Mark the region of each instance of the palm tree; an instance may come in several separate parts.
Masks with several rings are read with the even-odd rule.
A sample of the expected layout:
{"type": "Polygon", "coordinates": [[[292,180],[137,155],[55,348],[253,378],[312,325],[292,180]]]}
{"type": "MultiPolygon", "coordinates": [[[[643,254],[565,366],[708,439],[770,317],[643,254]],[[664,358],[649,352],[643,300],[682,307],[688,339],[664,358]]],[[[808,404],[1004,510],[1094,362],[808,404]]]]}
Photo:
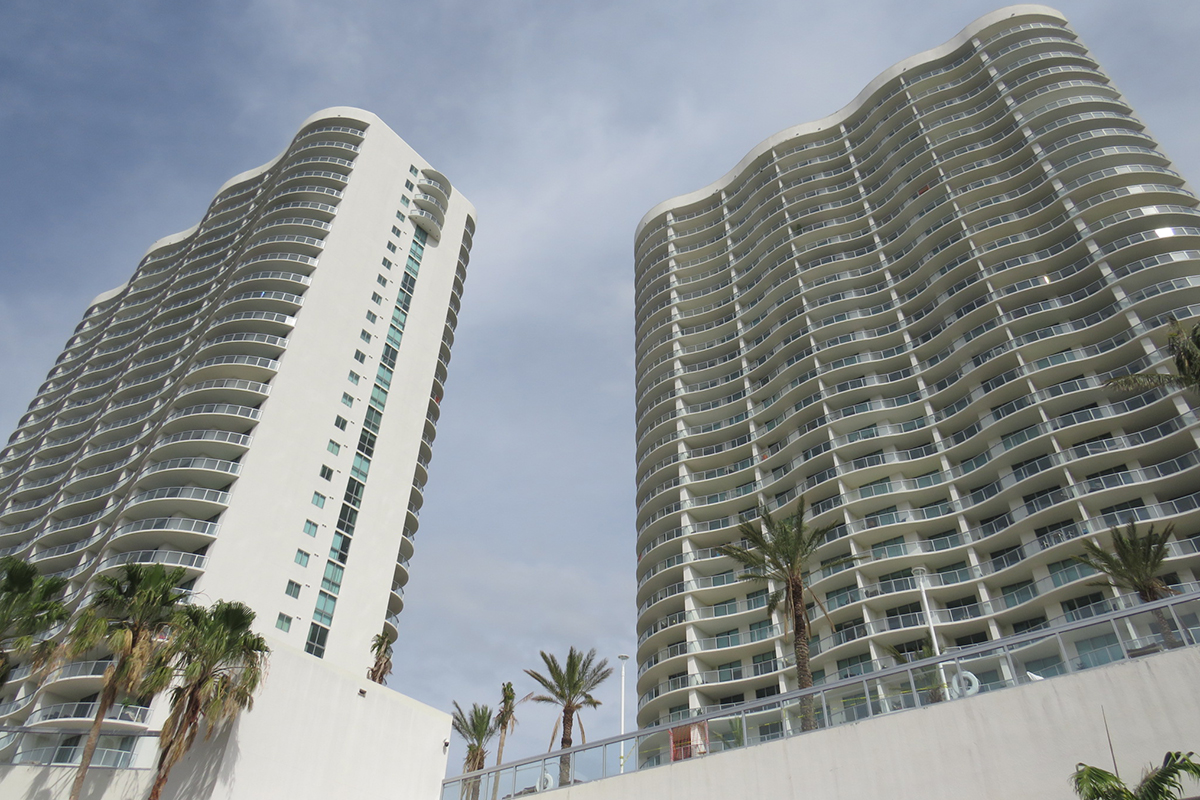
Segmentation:
{"type": "Polygon", "coordinates": [[[385,684],[386,679],[392,672],[392,666],[393,644],[386,632],[381,632],[373,637],[371,641],[371,652],[374,658],[373,664],[368,670],[367,675],[368,679],[379,684],[385,684]]]}
{"type": "MultiPolygon", "coordinates": [[[[595,663],[596,649],[591,649],[585,655],[571,646],[564,666],[555,657],[541,650],[540,655],[548,672],[545,676],[528,668],[524,672],[536,681],[547,693],[530,695],[532,701],[559,705],[562,709],[561,725],[562,729],[561,748],[565,750],[572,746],[572,734],[576,713],[585,707],[594,708],[602,704],[591,695],[596,688],[612,675],[613,669],[607,666],[607,658],[595,663]]],[[[570,780],[570,757],[565,755],[560,758],[559,786],[567,786],[570,780]]],[[[551,739],[551,748],[559,726],[557,721],[551,739]]],[[[581,736],[586,744],[586,736],[580,721],[581,736]]]]}
{"type": "MultiPolygon", "coordinates": [[[[771,614],[782,602],[792,630],[797,688],[805,689],[813,687],[809,646],[810,629],[806,606],[806,593],[812,594],[804,582],[810,560],[835,525],[810,528],[804,524],[805,504],[801,496],[796,513],[783,519],[774,519],[763,506],[759,510],[761,526],[747,521],[738,530],[751,547],[731,544],[718,547],[719,552],[733,559],[746,569],[740,579],[780,586],[767,596],[767,611],[771,614]]],[[[815,730],[816,722],[812,697],[806,696],[801,699],[802,730],[815,730]]],[[[854,560],[848,557],[828,563],[827,567],[839,565],[854,560]]],[[[813,595],[814,601],[819,605],[820,601],[813,595]]]]}
{"type": "Polygon", "coordinates": [[[217,601],[212,607],[186,606],[179,608],[172,621],[171,641],[166,650],[166,673],[178,682],[171,692],[170,712],[162,728],[156,777],[148,800],[158,800],[172,768],[192,746],[203,723],[206,740],[224,725],[234,720],[242,710],[252,708],[254,695],[264,676],[270,650],[264,638],[250,630],[257,614],[241,602],[217,601]]]}
{"type": "MultiPolygon", "coordinates": [[[[467,746],[463,767],[464,774],[483,769],[486,765],[487,745],[497,732],[497,725],[490,708],[485,705],[473,704],[469,715],[464,712],[457,702],[453,702],[454,710],[452,717],[452,727],[464,740],[467,746]]],[[[476,777],[464,782],[464,797],[469,796],[470,800],[477,800],[480,789],[480,779],[476,777]]]]}
{"type": "Polygon", "coordinates": [[[184,597],[176,588],[186,575],[181,567],[168,572],[160,563],[150,566],[127,564],[116,574],[97,577],[98,590],[77,621],[70,635],[69,651],[72,656],[102,645],[113,654],[113,662],[106,669],[94,719],[84,746],[78,771],[69,796],[70,800],[77,800],[99,739],[104,719],[120,695],[135,696],[150,692],[147,678],[166,643],[168,622],[184,597]]]}
{"type": "MultiPolygon", "coordinates": [[[[1152,524],[1145,536],[1139,535],[1134,523],[1130,522],[1123,533],[1120,528],[1112,528],[1112,553],[1090,541],[1082,540],[1084,554],[1075,556],[1075,560],[1107,576],[1108,581],[1095,582],[1091,585],[1113,585],[1119,589],[1135,592],[1144,603],[1164,599],[1176,593],[1157,575],[1168,553],[1168,541],[1174,530],[1170,524],[1160,533],[1156,533],[1152,524]]],[[[1170,649],[1182,645],[1173,632],[1162,609],[1157,607],[1152,612],[1163,638],[1164,645],[1170,649]]]]}
{"type": "MultiPolygon", "coordinates": [[[[520,700],[516,700],[512,682],[505,682],[502,686],[502,698],[495,714],[495,724],[499,737],[496,763],[498,767],[502,762],[504,749],[507,734],[515,730],[517,723],[515,715],[516,706],[530,699],[532,694],[527,695],[520,700]]],[[[496,782],[493,787],[493,800],[497,797],[500,783],[496,782]]]]}
{"type": "Polygon", "coordinates": [[[1120,390],[1136,391],[1161,387],[1200,392],[1200,324],[1193,325],[1188,331],[1172,315],[1169,319],[1169,333],[1167,341],[1167,350],[1174,362],[1175,374],[1165,374],[1154,372],[1128,375],[1110,379],[1106,384],[1120,390]]]}
{"type": "Polygon", "coordinates": [[[12,640],[11,651],[0,648],[0,689],[6,683],[12,664],[12,655],[30,652],[36,645],[35,638],[41,633],[69,618],[69,611],[58,596],[68,581],[61,577],[42,577],[35,566],[12,556],[0,559],[0,641],[12,640]]]}
{"type": "Polygon", "coordinates": [[[1071,779],[1075,793],[1083,800],[1174,800],[1180,797],[1184,788],[1180,777],[1186,776],[1200,781],[1200,765],[1191,758],[1195,753],[1168,752],[1161,766],[1149,768],[1138,785],[1131,790],[1118,776],[1105,770],[1079,763],[1071,779]]]}

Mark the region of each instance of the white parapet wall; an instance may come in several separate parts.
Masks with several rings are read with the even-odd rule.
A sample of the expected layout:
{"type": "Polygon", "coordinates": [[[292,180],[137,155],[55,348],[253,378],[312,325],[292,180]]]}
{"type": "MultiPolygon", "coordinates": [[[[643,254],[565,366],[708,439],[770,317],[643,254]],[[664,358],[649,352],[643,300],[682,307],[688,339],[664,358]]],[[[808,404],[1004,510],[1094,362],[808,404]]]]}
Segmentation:
{"type": "MultiPolygon", "coordinates": [[[[549,792],[555,800],[727,800],[745,798],[828,800],[1009,800],[1016,797],[1061,800],[1075,798],[1068,779],[1079,761],[1112,770],[1105,719],[1122,779],[1133,785],[1149,763],[1160,763],[1167,750],[1200,750],[1200,694],[1195,689],[1200,670],[1200,648],[1188,648],[1036,682],[1013,690],[990,693],[647,770],[549,792]]],[[[1200,794],[1194,784],[1188,794],[1200,794]]]]}
{"type": "MultiPolygon", "coordinates": [[[[373,797],[400,800],[437,800],[446,765],[445,743],[450,733],[449,715],[380,685],[336,669],[296,650],[278,646],[272,655],[269,675],[252,711],[244,714],[231,730],[207,743],[201,740],[172,773],[163,800],[236,800],[282,798],[289,800],[330,800],[334,798],[373,797]]],[[[66,796],[76,771],[69,766],[0,766],[0,798],[7,800],[55,800],[66,796]]],[[[90,771],[83,798],[87,800],[143,800],[153,779],[153,769],[95,769],[90,771]]],[[[148,739],[136,763],[153,766],[155,741],[148,739]]]]}

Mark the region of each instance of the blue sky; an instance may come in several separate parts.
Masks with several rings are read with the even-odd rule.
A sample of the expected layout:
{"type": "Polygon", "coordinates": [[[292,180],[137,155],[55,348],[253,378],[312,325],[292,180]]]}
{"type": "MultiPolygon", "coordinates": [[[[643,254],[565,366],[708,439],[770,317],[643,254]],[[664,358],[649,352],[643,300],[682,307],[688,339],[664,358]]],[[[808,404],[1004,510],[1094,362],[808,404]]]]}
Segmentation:
{"type": "MultiPolygon", "coordinates": [[[[634,517],[632,241],[637,222],[650,206],[718,179],[760,140],[784,128],[833,113],[890,64],[943,42],[994,5],[976,0],[802,2],[679,0],[430,2],[290,0],[96,3],[7,0],[0,5],[0,356],[0,430],[10,431],[92,297],[124,281],[152,241],[195,224],[222,182],[277,155],[306,115],[327,106],[352,104],[378,113],[477,205],[479,225],[390,685],[435,707],[495,701],[501,681],[513,680],[521,694],[534,688],[521,669],[539,666],[537,651],[595,647],[606,657],[634,652],[634,517]]],[[[1178,0],[1070,0],[1058,4],[1185,175],[1199,175],[1200,4],[1178,0]]],[[[555,716],[549,708],[525,707],[506,754],[515,758],[545,750],[555,716]]],[[[593,739],[618,732],[616,677],[600,693],[605,705],[583,717],[593,739]]],[[[630,662],[627,708],[632,727],[636,667],[630,662]]]]}

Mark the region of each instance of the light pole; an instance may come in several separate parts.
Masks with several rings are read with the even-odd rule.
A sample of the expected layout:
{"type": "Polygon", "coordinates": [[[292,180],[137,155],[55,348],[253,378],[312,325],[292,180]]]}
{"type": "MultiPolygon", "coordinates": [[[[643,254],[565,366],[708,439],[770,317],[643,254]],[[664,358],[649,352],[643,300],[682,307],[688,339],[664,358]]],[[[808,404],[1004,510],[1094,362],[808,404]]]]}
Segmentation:
{"type": "MultiPolygon", "coordinates": [[[[620,679],[621,683],[620,688],[620,733],[623,738],[625,734],[625,706],[626,684],[625,680],[626,674],[626,663],[630,656],[626,654],[619,654],[618,659],[620,662],[621,672],[620,679]]],[[[624,741],[622,741],[620,745],[620,772],[624,773],[625,751],[624,741]]]]}

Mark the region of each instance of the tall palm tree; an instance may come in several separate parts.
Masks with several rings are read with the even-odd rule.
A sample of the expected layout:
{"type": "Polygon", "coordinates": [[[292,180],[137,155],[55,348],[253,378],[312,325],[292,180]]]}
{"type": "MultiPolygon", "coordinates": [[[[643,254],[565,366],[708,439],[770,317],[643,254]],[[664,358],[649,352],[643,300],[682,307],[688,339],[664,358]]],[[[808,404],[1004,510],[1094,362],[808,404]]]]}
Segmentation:
{"type": "Polygon", "coordinates": [[[13,654],[22,654],[35,649],[37,635],[69,619],[69,611],[58,596],[67,583],[65,578],[41,576],[36,567],[20,559],[11,556],[0,559],[0,641],[12,640],[9,649],[0,648],[0,689],[4,686],[11,670],[13,654]]]}
{"type": "Polygon", "coordinates": [[[1111,379],[1107,382],[1109,386],[1122,390],[1135,391],[1161,387],[1182,389],[1194,392],[1200,392],[1200,323],[1187,330],[1172,315],[1169,319],[1169,332],[1167,342],[1167,350],[1174,362],[1175,374],[1165,374],[1154,372],[1129,375],[1111,379]]]}
{"type": "MultiPolygon", "coordinates": [[[[596,650],[592,649],[584,654],[571,646],[565,664],[560,665],[556,657],[541,650],[540,654],[546,669],[546,676],[526,668],[525,673],[533,678],[547,693],[530,695],[532,701],[559,705],[562,709],[561,725],[562,729],[561,748],[565,750],[572,746],[572,734],[576,715],[583,707],[594,708],[602,704],[591,695],[599,685],[612,675],[613,669],[607,666],[607,658],[596,662],[596,650]]],[[[570,780],[570,758],[565,754],[560,760],[559,786],[567,786],[570,780]]],[[[551,739],[551,748],[559,726],[557,721],[551,739]]],[[[580,721],[581,736],[586,744],[586,736],[580,721]]]]}
{"type": "Polygon", "coordinates": [[[1075,793],[1083,800],[1175,800],[1180,797],[1184,788],[1180,777],[1186,776],[1200,781],[1200,765],[1191,758],[1195,753],[1168,752],[1161,766],[1149,768],[1138,785],[1131,790],[1118,776],[1105,770],[1079,763],[1071,779],[1075,793]]]}
{"type": "Polygon", "coordinates": [[[393,666],[392,658],[393,654],[393,643],[385,631],[373,636],[371,643],[371,652],[374,659],[373,664],[368,670],[367,675],[368,679],[379,684],[385,684],[387,676],[391,674],[393,666]]]}
{"type": "MultiPolygon", "coordinates": [[[[1168,541],[1174,530],[1170,524],[1160,533],[1156,533],[1152,524],[1144,536],[1139,534],[1134,523],[1130,522],[1123,533],[1120,528],[1112,528],[1112,551],[1105,550],[1091,541],[1084,540],[1080,543],[1085,552],[1073,558],[1079,562],[1107,576],[1108,581],[1095,582],[1091,585],[1113,585],[1119,589],[1135,592],[1144,603],[1164,599],[1176,593],[1157,575],[1168,553],[1168,541]]],[[[1170,628],[1165,612],[1160,608],[1152,611],[1166,647],[1175,648],[1182,644],[1170,628]]]]}
{"type": "MultiPolygon", "coordinates": [[[[805,583],[805,575],[809,570],[809,562],[817,549],[824,543],[833,525],[811,528],[804,524],[805,504],[801,496],[796,514],[780,519],[773,518],[764,506],[759,509],[761,525],[750,522],[743,523],[738,530],[751,547],[732,544],[717,547],[719,552],[733,559],[745,568],[741,578],[777,587],[767,597],[768,614],[782,603],[792,629],[796,680],[800,690],[813,687],[809,645],[810,629],[806,607],[806,594],[812,594],[805,583]]],[[[802,730],[812,730],[817,726],[811,695],[801,699],[802,730]]],[[[827,566],[836,566],[854,559],[838,559],[827,566]]],[[[814,594],[814,601],[821,604],[814,594]]]]}
{"type": "Polygon", "coordinates": [[[158,800],[172,768],[193,745],[203,724],[206,740],[223,726],[235,719],[242,710],[252,708],[254,695],[264,676],[270,650],[264,638],[250,630],[257,614],[241,602],[218,601],[210,608],[183,606],[173,617],[170,643],[166,650],[166,673],[177,682],[170,695],[170,712],[162,727],[157,773],[148,800],[158,800]]]}
{"type": "Polygon", "coordinates": [[[73,655],[102,646],[113,654],[112,664],[106,669],[94,719],[84,746],[78,771],[69,795],[70,800],[78,799],[99,738],[104,719],[120,695],[134,696],[147,694],[151,688],[146,680],[166,644],[168,623],[184,596],[176,588],[186,575],[182,567],[168,571],[160,564],[149,566],[128,564],[117,574],[97,577],[98,590],[80,616],[70,634],[68,651],[73,655]]]}
{"type": "Polygon", "coordinates": [[[502,686],[502,697],[495,714],[495,718],[499,739],[497,747],[497,765],[501,764],[507,734],[515,730],[517,723],[515,715],[517,705],[530,699],[531,695],[527,695],[519,701],[515,699],[515,691],[511,682],[505,682],[502,686]]]}
{"type": "MultiPolygon", "coordinates": [[[[452,717],[452,729],[465,740],[467,748],[463,766],[464,774],[483,769],[486,765],[487,752],[486,747],[497,732],[497,725],[491,709],[487,705],[473,704],[469,714],[465,713],[457,702],[453,702],[454,710],[452,717]]],[[[476,777],[463,783],[463,796],[473,800],[477,800],[480,792],[480,779],[476,777]]]]}

